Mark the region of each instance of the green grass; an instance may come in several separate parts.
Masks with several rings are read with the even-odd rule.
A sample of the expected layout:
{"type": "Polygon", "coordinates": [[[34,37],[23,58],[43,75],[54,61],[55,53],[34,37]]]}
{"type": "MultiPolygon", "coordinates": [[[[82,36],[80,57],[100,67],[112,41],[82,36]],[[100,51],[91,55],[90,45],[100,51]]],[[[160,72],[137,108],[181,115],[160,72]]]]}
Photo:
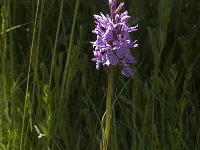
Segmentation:
{"type": "MultiPolygon", "coordinates": [[[[1,12],[0,22],[1,26],[0,32],[0,146],[2,150],[38,150],[42,149],[61,150],[98,150],[101,139],[101,120],[105,110],[106,100],[107,78],[106,72],[102,67],[98,72],[95,68],[95,64],[91,61],[92,55],[92,47],[90,42],[96,39],[91,32],[95,25],[93,21],[93,14],[104,13],[108,11],[107,1],[71,0],[2,0],[0,4],[1,12]],[[36,130],[35,125],[44,136],[40,138],[36,130]]],[[[160,1],[136,0],[125,0],[126,8],[132,16],[131,25],[139,24],[139,31],[131,35],[133,39],[138,39],[139,48],[132,50],[133,55],[137,58],[137,64],[133,66],[135,74],[133,79],[127,79],[121,74],[121,70],[117,68],[114,74],[114,98],[112,102],[112,117],[109,150],[200,150],[200,88],[199,84],[200,80],[200,22],[199,18],[200,10],[200,2],[193,0],[164,0],[160,1]]]]}

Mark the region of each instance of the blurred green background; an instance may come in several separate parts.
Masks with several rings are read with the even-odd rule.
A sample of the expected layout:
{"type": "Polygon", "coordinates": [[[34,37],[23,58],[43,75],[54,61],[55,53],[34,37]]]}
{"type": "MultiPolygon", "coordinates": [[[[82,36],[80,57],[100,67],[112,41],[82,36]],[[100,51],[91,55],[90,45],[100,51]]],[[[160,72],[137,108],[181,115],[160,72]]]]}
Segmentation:
{"type": "MultiPolygon", "coordinates": [[[[105,111],[105,97],[107,86],[107,75],[102,67],[98,72],[95,68],[95,63],[91,61],[93,51],[90,41],[95,41],[95,35],[90,32],[95,28],[93,14],[108,13],[108,0],[0,0],[1,13],[0,22],[1,26],[0,31],[0,144],[1,150],[98,150],[101,137],[101,119],[105,111]],[[40,133],[45,135],[38,139],[40,133]]],[[[121,70],[117,67],[114,78],[114,87],[113,110],[109,150],[200,150],[200,144],[200,46],[200,0],[125,0],[125,8],[132,17],[130,25],[139,25],[137,33],[131,35],[132,39],[138,39],[139,48],[132,50],[132,54],[136,57],[138,63],[132,66],[135,74],[131,80],[121,75],[121,70]]]]}

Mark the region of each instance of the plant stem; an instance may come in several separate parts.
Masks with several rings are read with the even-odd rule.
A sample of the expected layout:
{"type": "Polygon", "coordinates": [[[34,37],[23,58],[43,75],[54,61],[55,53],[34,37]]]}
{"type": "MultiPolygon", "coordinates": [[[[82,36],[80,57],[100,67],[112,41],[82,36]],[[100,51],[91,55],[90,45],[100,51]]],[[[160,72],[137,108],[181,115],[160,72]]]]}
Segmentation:
{"type": "Polygon", "coordinates": [[[32,42],[31,44],[30,55],[28,69],[27,77],[26,90],[25,99],[23,112],[22,125],[21,133],[20,142],[20,148],[18,149],[22,150],[24,149],[24,145],[25,141],[23,141],[24,139],[23,140],[24,133],[26,114],[27,109],[28,105],[29,93],[29,83],[30,77],[31,67],[32,57],[34,44],[36,31],[37,20],[38,16],[39,8],[40,0],[37,1],[37,6],[34,26],[33,33],[32,42]]]}
{"type": "Polygon", "coordinates": [[[109,138],[110,131],[111,117],[111,101],[113,93],[113,79],[114,69],[111,67],[110,66],[108,73],[108,86],[107,91],[106,106],[106,120],[105,135],[104,137],[106,138],[102,140],[104,141],[103,144],[103,150],[107,150],[109,138]]]}

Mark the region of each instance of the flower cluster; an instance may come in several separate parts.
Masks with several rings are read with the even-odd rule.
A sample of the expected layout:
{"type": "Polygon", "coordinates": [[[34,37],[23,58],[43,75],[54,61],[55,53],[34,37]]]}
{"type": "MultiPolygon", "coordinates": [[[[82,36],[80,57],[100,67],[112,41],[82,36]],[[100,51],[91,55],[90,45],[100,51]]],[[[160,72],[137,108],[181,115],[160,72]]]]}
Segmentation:
{"type": "Polygon", "coordinates": [[[97,40],[94,42],[90,42],[92,43],[94,48],[95,48],[94,53],[94,58],[91,60],[96,61],[96,68],[99,69],[100,65],[105,65],[109,66],[111,65],[116,66],[114,65],[119,65],[123,67],[122,72],[125,76],[130,77],[132,77],[133,73],[131,67],[130,69],[129,64],[133,64],[137,62],[136,61],[130,52],[130,49],[133,48],[137,47],[136,41],[132,42],[130,38],[129,33],[137,30],[136,27],[138,26],[132,27],[128,27],[128,22],[131,17],[129,16],[127,11],[120,13],[124,6],[124,3],[121,3],[117,8],[116,5],[116,0],[109,0],[109,2],[110,14],[105,16],[101,13],[101,15],[94,15],[96,26],[95,30],[92,31],[97,35],[97,40]]]}

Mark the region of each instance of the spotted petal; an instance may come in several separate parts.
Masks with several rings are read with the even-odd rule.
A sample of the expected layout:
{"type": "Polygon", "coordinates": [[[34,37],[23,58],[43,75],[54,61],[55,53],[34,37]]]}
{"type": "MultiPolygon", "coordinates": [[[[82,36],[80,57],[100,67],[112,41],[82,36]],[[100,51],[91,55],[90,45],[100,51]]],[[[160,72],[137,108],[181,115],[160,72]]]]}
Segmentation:
{"type": "Polygon", "coordinates": [[[122,72],[122,74],[126,76],[127,77],[132,77],[133,75],[132,69],[128,66],[124,66],[126,67],[123,67],[122,72]]]}
{"type": "Polygon", "coordinates": [[[111,65],[116,65],[118,62],[118,58],[115,54],[111,53],[106,53],[108,54],[104,54],[103,59],[103,63],[107,65],[108,67],[111,63],[111,65]]]}

